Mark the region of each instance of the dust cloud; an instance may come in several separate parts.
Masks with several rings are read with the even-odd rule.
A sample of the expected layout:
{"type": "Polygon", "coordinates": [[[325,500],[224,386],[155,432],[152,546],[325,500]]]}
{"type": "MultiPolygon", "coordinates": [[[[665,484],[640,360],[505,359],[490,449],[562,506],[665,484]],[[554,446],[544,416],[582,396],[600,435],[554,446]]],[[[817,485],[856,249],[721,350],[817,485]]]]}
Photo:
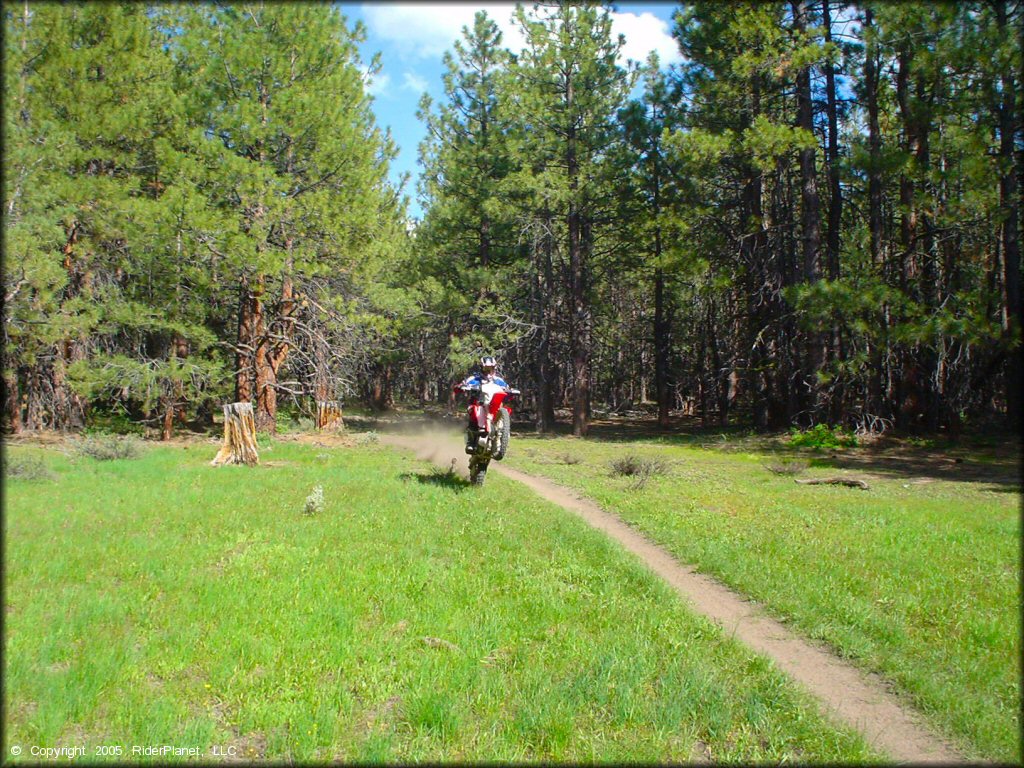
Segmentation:
{"type": "Polygon", "coordinates": [[[381,441],[386,444],[411,450],[418,459],[428,461],[445,468],[453,467],[457,474],[464,479],[468,479],[468,458],[464,448],[463,428],[458,425],[444,426],[435,424],[429,425],[425,424],[405,429],[400,432],[390,432],[381,435],[381,441]]]}

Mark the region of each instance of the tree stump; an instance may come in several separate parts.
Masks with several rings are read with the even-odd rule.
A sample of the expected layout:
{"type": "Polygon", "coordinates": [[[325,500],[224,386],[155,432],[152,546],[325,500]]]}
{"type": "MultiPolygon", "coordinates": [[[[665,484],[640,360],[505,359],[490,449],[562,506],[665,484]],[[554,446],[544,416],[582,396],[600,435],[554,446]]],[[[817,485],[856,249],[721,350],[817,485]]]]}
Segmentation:
{"type": "Polygon", "coordinates": [[[318,401],[316,414],[315,425],[316,429],[320,431],[339,428],[343,425],[340,404],[336,401],[318,401]]]}
{"type": "Polygon", "coordinates": [[[212,467],[228,464],[243,464],[249,466],[259,463],[253,406],[248,402],[224,404],[224,441],[217,455],[211,463],[212,467]]]}

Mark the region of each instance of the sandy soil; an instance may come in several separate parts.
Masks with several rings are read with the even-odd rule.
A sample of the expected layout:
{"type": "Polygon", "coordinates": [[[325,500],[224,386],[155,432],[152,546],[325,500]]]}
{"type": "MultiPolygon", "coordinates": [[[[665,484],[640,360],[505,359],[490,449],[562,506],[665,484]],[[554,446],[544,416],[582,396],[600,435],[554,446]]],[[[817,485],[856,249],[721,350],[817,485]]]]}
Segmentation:
{"type": "MultiPolygon", "coordinates": [[[[872,745],[901,763],[956,763],[965,761],[950,743],[930,730],[917,714],[902,704],[879,677],[862,672],[823,647],[799,637],[752,602],[674,558],[666,550],[642,536],[623,521],[563,487],[542,478],[532,476],[492,461],[489,469],[523,483],[544,498],[572,511],[591,525],[616,540],[677,591],[694,609],[713,620],[728,634],[775,661],[776,665],[819,699],[832,716],[860,730],[872,745]]],[[[467,477],[467,461],[458,430],[432,428],[417,432],[390,433],[380,436],[385,444],[414,451],[418,457],[448,469],[453,463],[463,477],[467,477]]]]}

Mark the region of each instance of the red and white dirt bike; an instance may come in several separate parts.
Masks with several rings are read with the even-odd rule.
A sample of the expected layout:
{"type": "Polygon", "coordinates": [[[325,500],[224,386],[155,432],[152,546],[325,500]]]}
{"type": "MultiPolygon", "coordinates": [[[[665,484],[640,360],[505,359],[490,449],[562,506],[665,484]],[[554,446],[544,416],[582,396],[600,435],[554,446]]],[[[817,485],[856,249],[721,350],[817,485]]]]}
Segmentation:
{"type": "Polygon", "coordinates": [[[475,485],[483,484],[491,458],[500,462],[506,454],[510,437],[511,409],[507,402],[514,396],[520,394],[519,390],[489,381],[485,381],[478,385],[460,385],[458,389],[469,394],[468,418],[466,440],[466,453],[470,455],[469,466],[470,482],[475,485]]]}

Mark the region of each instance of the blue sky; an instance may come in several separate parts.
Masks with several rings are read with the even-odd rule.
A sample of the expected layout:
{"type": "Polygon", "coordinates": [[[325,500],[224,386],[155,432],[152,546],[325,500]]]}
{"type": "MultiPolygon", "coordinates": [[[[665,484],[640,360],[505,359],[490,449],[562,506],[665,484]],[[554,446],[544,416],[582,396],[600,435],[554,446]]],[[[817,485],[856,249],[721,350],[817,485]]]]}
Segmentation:
{"type": "MultiPolygon", "coordinates": [[[[389,2],[343,3],[339,7],[350,23],[361,20],[367,28],[367,39],[360,52],[366,62],[378,51],[381,55],[382,69],[370,86],[379,125],[389,127],[401,152],[391,167],[391,177],[396,182],[404,171],[411,175],[405,191],[410,200],[409,214],[418,219],[422,214],[416,195],[415,183],[418,176],[417,148],[424,135],[423,125],[415,117],[419,97],[425,90],[435,102],[442,98],[442,56],[461,35],[461,27],[471,24],[476,10],[484,9],[499,24],[507,47],[516,50],[521,39],[510,19],[516,3],[495,2],[475,3],[401,3],[389,2]]],[[[671,36],[672,17],[678,3],[622,3],[614,3],[613,32],[625,35],[624,57],[643,61],[650,50],[657,50],[663,67],[678,60],[678,53],[671,36]]]]}

